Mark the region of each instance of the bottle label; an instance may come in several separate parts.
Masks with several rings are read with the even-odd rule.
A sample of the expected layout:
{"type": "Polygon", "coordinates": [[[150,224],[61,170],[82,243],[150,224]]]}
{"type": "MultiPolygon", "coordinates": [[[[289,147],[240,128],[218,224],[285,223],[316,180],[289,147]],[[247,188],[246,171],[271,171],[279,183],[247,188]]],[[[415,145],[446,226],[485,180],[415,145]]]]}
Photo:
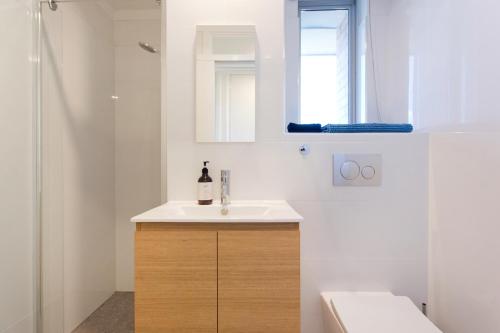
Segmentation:
{"type": "Polygon", "coordinates": [[[212,183],[208,182],[209,183],[198,183],[198,200],[213,200],[212,183]]]}

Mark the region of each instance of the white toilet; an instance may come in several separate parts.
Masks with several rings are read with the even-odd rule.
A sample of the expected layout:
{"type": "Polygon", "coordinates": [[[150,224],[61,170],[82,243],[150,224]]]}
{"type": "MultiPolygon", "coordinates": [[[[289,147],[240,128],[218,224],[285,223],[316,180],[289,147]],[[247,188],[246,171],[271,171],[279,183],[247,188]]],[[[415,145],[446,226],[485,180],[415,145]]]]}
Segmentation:
{"type": "Polygon", "coordinates": [[[442,333],[411,301],[408,297],[395,296],[389,292],[380,293],[360,292],[326,292],[321,294],[326,333],[442,333]]]}

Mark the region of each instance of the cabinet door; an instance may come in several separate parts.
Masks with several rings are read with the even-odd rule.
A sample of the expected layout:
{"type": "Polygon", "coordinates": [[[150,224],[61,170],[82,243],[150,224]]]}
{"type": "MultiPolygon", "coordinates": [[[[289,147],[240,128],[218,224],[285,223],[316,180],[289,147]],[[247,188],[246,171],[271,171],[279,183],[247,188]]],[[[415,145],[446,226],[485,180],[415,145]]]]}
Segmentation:
{"type": "Polygon", "coordinates": [[[299,230],[280,231],[220,231],[218,237],[218,333],[261,333],[265,332],[280,333],[300,333],[300,253],[299,230]]]}
{"type": "Polygon", "coordinates": [[[137,231],[136,236],[136,281],[135,304],[136,333],[213,333],[217,332],[217,232],[213,231],[137,231]]]}

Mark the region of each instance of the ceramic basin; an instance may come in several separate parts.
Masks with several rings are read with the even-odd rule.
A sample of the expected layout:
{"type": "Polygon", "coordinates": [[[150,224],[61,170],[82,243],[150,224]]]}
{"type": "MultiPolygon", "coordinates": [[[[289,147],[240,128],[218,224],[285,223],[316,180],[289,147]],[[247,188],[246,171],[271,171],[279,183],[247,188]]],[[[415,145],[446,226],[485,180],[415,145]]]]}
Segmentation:
{"type": "MultiPolygon", "coordinates": [[[[253,216],[257,217],[264,216],[269,212],[270,207],[266,206],[236,205],[228,205],[228,212],[227,216],[235,217],[246,217],[253,216]]],[[[192,206],[185,206],[181,207],[181,212],[187,216],[194,216],[203,218],[206,217],[221,217],[221,205],[201,206],[192,206]]]]}
{"type": "Polygon", "coordinates": [[[231,223],[244,222],[260,222],[269,223],[300,222],[304,219],[285,201],[233,201],[228,207],[229,210],[227,215],[222,214],[220,204],[215,204],[208,206],[200,206],[196,202],[184,201],[172,201],[132,218],[132,222],[136,223],[153,222],[183,222],[206,223],[233,222],[231,223]]]}

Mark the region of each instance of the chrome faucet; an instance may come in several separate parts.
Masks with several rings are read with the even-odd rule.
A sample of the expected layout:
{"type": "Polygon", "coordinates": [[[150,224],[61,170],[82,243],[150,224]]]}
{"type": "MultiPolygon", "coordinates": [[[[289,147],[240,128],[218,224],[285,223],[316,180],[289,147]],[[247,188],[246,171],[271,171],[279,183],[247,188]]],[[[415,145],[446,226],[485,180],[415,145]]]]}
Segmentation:
{"type": "Polygon", "coordinates": [[[229,211],[228,205],[231,203],[230,198],[230,170],[221,170],[221,205],[222,205],[221,209],[221,213],[222,215],[226,215],[230,212],[229,211]]]}

